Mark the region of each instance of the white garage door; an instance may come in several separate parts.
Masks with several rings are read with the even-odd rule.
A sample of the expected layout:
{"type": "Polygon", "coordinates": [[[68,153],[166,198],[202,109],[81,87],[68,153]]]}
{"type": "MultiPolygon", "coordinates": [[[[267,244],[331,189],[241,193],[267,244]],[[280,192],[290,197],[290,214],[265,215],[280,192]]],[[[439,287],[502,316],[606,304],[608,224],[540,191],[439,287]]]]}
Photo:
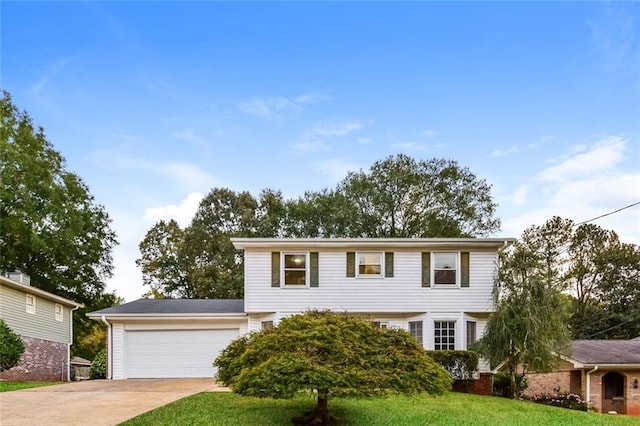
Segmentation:
{"type": "Polygon", "coordinates": [[[181,378],[214,377],[216,370],[211,364],[219,354],[231,341],[239,336],[239,329],[221,329],[217,330],[173,330],[151,331],[126,331],[125,370],[127,378],[181,378]]]}

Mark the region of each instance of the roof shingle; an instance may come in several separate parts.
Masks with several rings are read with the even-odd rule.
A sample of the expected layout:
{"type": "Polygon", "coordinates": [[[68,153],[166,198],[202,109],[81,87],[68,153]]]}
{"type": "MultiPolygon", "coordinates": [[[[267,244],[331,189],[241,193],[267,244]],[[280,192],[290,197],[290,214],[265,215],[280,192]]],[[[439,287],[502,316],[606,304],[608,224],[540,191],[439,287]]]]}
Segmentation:
{"type": "Polygon", "coordinates": [[[140,299],[135,301],[89,313],[88,316],[97,316],[119,314],[159,314],[163,315],[170,314],[235,314],[244,313],[244,299],[140,299]]]}
{"type": "Polygon", "coordinates": [[[612,364],[616,365],[625,364],[640,364],[640,340],[634,339],[632,340],[576,340],[572,342],[572,351],[571,358],[583,364],[591,365],[602,364],[612,364]]]}

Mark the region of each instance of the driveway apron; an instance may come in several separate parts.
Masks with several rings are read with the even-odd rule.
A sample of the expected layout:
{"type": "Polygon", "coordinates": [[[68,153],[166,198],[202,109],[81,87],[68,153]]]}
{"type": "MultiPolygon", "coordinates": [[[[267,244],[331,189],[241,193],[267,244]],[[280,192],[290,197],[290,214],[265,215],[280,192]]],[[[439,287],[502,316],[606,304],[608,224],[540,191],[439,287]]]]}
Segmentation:
{"type": "Polygon", "coordinates": [[[98,380],[78,382],[0,393],[0,422],[1,426],[42,425],[77,425],[112,426],[145,412],[182,398],[205,391],[223,391],[227,389],[217,385],[213,379],[131,379],[127,380],[98,380]]]}

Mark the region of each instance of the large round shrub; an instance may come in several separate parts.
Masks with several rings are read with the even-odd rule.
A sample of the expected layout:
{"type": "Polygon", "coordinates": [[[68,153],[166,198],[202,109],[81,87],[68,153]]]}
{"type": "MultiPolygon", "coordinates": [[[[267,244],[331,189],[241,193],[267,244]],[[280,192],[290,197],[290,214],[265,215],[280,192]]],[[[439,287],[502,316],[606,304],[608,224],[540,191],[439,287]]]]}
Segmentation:
{"type": "Polygon", "coordinates": [[[25,347],[21,337],[10,329],[3,320],[0,319],[0,372],[7,370],[15,366],[19,363],[23,353],[24,353],[25,347]]]}

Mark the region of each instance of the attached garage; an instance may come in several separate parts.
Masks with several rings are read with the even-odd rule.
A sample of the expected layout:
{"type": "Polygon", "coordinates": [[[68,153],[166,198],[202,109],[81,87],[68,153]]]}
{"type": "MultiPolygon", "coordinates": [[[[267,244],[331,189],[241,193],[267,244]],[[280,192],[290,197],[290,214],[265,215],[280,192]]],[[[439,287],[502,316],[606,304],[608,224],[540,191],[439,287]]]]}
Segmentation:
{"type": "Polygon", "coordinates": [[[216,372],[212,362],[225,347],[234,339],[247,332],[247,316],[244,312],[244,300],[192,299],[143,299],[88,314],[90,318],[101,321],[107,325],[108,333],[108,378],[118,379],[135,378],[199,378],[214,377],[216,372]]]}
{"type": "Polygon", "coordinates": [[[235,329],[197,330],[174,330],[126,331],[125,340],[126,378],[186,378],[213,377],[216,371],[211,363],[219,353],[234,339],[240,335],[240,330],[235,329]]]}

